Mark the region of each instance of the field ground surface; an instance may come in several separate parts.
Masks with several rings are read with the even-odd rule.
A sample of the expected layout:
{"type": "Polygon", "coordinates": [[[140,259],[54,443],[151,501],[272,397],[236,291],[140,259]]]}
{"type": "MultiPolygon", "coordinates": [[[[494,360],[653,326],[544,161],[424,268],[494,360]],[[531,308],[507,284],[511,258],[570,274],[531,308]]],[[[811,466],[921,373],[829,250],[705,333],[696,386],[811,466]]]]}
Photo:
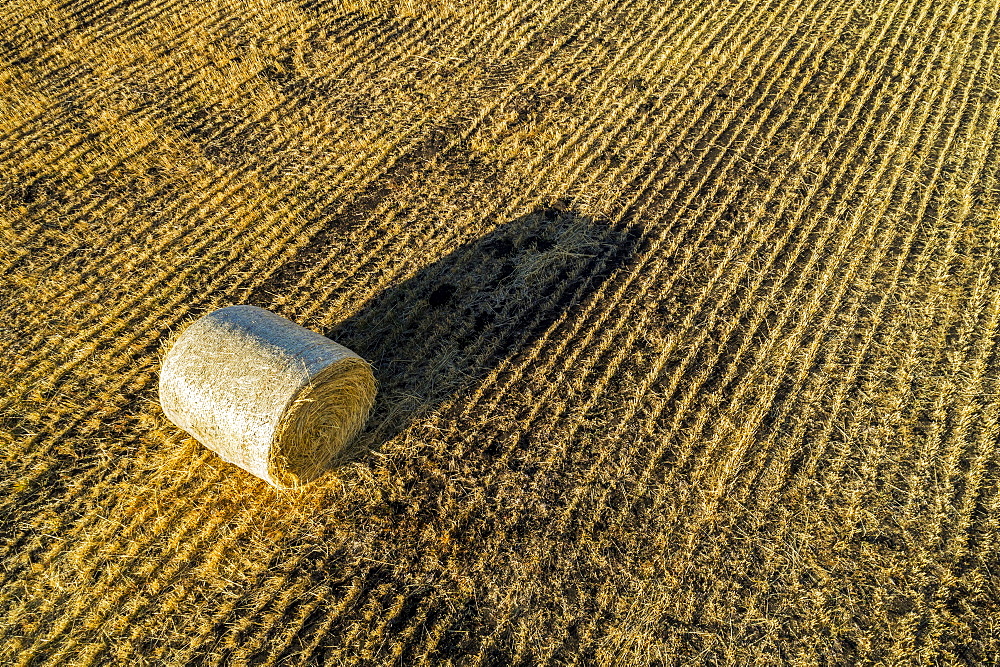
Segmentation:
{"type": "Polygon", "coordinates": [[[1000,664],[1000,221],[1000,5],[994,0],[479,0],[372,3],[316,0],[6,0],[0,10],[0,663],[12,665],[348,665],[1000,664]],[[157,405],[157,374],[165,340],[198,315],[237,302],[261,306],[346,344],[372,362],[381,389],[373,417],[351,450],[316,485],[282,493],[223,461],[166,421],[157,405]]]}

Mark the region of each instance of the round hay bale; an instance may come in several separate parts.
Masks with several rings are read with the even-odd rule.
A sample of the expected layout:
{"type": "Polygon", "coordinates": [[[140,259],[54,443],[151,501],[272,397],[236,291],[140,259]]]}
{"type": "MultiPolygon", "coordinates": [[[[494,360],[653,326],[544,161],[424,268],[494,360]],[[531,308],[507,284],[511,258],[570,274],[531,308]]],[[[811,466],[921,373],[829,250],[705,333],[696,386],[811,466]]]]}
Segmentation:
{"type": "Polygon", "coordinates": [[[359,355],[327,338],[259,307],[239,305],[216,310],[192,323],[169,348],[162,363],[159,384],[160,404],[168,419],[228,461],[281,489],[301,486],[321,475],[331,460],[361,428],[372,407],[377,388],[370,366],[359,355]]]}

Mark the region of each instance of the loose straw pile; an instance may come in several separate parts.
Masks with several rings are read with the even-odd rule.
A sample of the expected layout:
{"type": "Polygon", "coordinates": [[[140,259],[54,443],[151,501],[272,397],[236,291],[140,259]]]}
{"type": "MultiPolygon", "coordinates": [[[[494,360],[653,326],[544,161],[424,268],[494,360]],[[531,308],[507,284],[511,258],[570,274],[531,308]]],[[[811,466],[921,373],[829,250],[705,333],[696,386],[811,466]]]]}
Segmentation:
{"type": "Polygon", "coordinates": [[[160,404],[167,418],[225,459],[279,488],[300,487],[322,474],[335,454],[360,430],[373,405],[377,387],[369,365],[359,355],[327,338],[261,308],[243,305],[222,308],[197,320],[182,333],[166,353],[161,369],[159,388],[160,404]]]}

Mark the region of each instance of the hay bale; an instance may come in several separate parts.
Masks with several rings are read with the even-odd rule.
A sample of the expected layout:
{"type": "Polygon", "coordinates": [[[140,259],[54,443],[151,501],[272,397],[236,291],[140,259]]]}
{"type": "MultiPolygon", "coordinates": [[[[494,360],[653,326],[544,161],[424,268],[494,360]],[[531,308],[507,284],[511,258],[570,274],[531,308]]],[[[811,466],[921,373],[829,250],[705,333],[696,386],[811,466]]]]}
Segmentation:
{"type": "Polygon", "coordinates": [[[279,488],[298,487],[320,476],[332,458],[360,430],[373,405],[376,389],[370,366],[357,354],[325,337],[263,309],[240,304],[218,310],[195,321],[177,339],[166,353],[161,367],[159,393],[161,406],[168,419],[226,460],[279,488]]]}

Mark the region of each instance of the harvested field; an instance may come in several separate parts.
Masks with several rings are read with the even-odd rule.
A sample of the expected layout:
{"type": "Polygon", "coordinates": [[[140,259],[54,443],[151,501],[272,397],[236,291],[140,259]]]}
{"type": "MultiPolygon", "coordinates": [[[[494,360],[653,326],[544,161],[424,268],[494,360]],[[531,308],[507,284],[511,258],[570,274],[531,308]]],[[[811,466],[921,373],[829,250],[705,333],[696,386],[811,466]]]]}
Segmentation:
{"type": "Polygon", "coordinates": [[[451,2],[314,0],[8,0],[0,9],[0,508],[0,663],[15,665],[343,665],[1000,664],[1000,132],[1000,4],[985,0],[462,0],[451,2]],[[381,389],[370,422],[348,454],[317,485],[282,492],[220,459],[166,421],[156,401],[162,342],[198,315],[238,302],[260,306],[337,340],[372,362],[381,389]]]}

